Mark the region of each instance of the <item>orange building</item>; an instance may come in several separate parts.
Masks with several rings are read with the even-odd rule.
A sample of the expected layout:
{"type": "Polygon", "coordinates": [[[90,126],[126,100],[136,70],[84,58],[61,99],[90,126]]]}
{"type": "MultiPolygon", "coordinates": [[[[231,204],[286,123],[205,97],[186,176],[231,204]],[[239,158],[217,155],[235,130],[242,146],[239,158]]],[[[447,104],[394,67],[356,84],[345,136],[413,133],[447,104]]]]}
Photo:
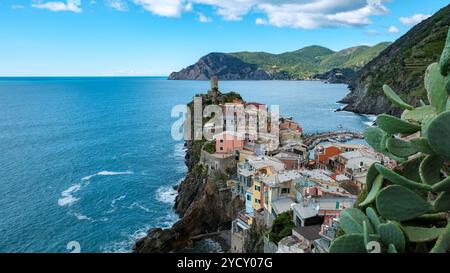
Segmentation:
{"type": "Polygon", "coordinates": [[[244,138],[243,134],[238,133],[234,132],[229,132],[225,131],[225,132],[218,134],[215,136],[216,140],[216,153],[221,154],[228,154],[233,152],[237,150],[242,150],[244,146],[244,138]]]}
{"type": "Polygon", "coordinates": [[[329,146],[317,146],[315,152],[315,160],[317,165],[321,168],[325,168],[328,162],[328,159],[332,157],[336,156],[342,153],[342,152],[338,147],[331,145],[327,145],[329,146]]]}
{"type": "Polygon", "coordinates": [[[297,131],[301,134],[302,134],[302,129],[298,123],[294,121],[290,118],[281,118],[280,121],[280,130],[287,129],[289,129],[297,131]]]}

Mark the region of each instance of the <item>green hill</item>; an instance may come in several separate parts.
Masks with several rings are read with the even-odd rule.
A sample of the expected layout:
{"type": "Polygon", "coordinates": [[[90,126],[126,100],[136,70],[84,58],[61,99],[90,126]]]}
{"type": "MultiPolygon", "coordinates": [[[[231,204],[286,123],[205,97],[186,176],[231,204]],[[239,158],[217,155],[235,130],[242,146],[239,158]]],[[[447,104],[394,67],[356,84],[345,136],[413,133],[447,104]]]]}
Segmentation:
{"type": "Polygon", "coordinates": [[[373,47],[365,46],[355,47],[336,52],[324,47],[315,45],[303,48],[295,51],[278,54],[273,54],[262,52],[242,52],[230,53],[248,64],[255,64],[265,71],[272,73],[283,72],[287,72],[291,77],[298,78],[308,77],[331,70],[335,68],[349,68],[356,69],[360,68],[376,56],[390,44],[388,43],[381,43],[373,47]]]}
{"type": "Polygon", "coordinates": [[[429,18],[420,23],[388,47],[380,54],[361,69],[357,73],[350,82],[349,88],[353,91],[340,102],[348,104],[344,110],[362,113],[376,114],[387,113],[399,115],[400,111],[392,106],[383,95],[382,88],[383,84],[388,84],[397,91],[404,100],[413,105],[418,106],[421,99],[427,101],[424,86],[424,73],[428,65],[438,60],[444,46],[445,40],[450,23],[450,4],[429,18]]]}
{"type": "Polygon", "coordinates": [[[197,63],[184,69],[179,72],[175,72],[170,75],[168,79],[181,80],[203,80],[208,79],[213,75],[219,76],[222,79],[252,79],[256,80],[275,79],[304,79],[336,69],[358,70],[375,57],[389,45],[389,43],[381,43],[372,47],[366,46],[362,46],[354,47],[336,52],[330,49],[320,46],[315,45],[306,47],[295,51],[278,54],[274,54],[263,52],[247,52],[249,51],[230,53],[212,53],[202,57],[197,63]]]}

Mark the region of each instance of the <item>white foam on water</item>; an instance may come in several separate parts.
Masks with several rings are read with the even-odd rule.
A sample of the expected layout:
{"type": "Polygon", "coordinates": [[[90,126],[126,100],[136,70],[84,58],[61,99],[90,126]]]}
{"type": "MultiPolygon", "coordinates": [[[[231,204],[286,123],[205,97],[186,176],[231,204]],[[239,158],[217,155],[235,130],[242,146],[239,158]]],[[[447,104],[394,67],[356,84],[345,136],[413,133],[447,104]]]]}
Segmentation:
{"type": "Polygon", "coordinates": [[[93,221],[93,219],[87,216],[77,212],[73,212],[72,215],[74,215],[77,219],[81,221],[86,220],[93,221]]]}
{"type": "Polygon", "coordinates": [[[110,206],[112,208],[105,213],[110,214],[113,213],[115,210],[116,212],[117,207],[116,203],[124,199],[125,199],[126,195],[122,195],[122,196],[117,197],[112,200],[110,206]]]}
{"type": "Polygon", "coordinates": [[[368,120],[366,121],[365,121],[362,123],[368,126],[374,126],[374,122],[375,122],[377,117],[374,115],[364,115],[364,117],[368,120]]]}
{"type": "Polygon", "coordinates": [[[161,187],[157,189],[155,198],[159,201],[163,203],[172,204],[174,204],[176,197],[178,194],[178,192],[172,187],[174,186],[161,186],[161,187]]]}
{"type": "Polygon", "coordinates": [[[96,176],[105,176],[124,175],[128,175],[135,174],[131,171],[119,172],[106,171],[102,171],[95,174],[84,177],[81,180],[82,183],[79,183],[71,185],[68,189],[64,190],[61,194],[61,198],[58,199],[58,205],[61,206],[70,206],[72,205],[80,199],[75,197],[74,198],[73,194],[79,191],[83,188],[89,185],[91,178],[92,178],[96,176]]]}
{"type": "Polygon", "coordinates": [[[177,173],[182,174],[188,173],[187,172],[188,168],[187,167],[185,164],[182,164],[180,165],[175,168],[177,173]]]}
{"type": "Polygon", "coordinates": [[[151,228],[151,226],[147,226],[142,228],[141,228],[134,232],[128,235],[126,239],[125,240],[113,242],[101,248],[103,252],[108,253],[128,253],[132,251],[133,246],[139,239],[143,238],[147,235],[147,231],[151,228]]]}
{"type": "Polygon", "coordinates": [[[80,199],[74,197],[73,194],[78,191],[82,188],[82,185],[80,184],[75,184],[70,187],[62,192],[61,195],[62,197],[58,199],[58,205],[61,206],[70,206],[72,205],[80,199]]]}
{"type": "Polygon", "coordinates": [[[129,206],[126,208],[131,209],[138,208],[143,210],[149,213],[151,212],[151,209],[148,208],[143,205],[139,202],[135,202],[133,203],[129,206]]]}
{"type": "Polygon", "coordinates": [[[106,176],[123,175],[131,175],[135,173],[131,171],[120,172],[108,171],[101,171],[95,174],[84,177],[80,180],[85,181],[87,181],[96,176],[106,176]]]}
{"type": "Polygon", "coordinates": [[[159,218],[156,226],[160,227],[161,228],[169,228],[173,226],[179,219],[179,217],[176,213],[172,212],[170,212],[170,213],[163,217],[161,217],[159,218]]]}
{"type": "Polygon", "coordinates": [[[178,158],[184,158],[186,154],[186,147],[185,147],[183,142],[174,145],[174,150],[173,157],[178,158]]]}

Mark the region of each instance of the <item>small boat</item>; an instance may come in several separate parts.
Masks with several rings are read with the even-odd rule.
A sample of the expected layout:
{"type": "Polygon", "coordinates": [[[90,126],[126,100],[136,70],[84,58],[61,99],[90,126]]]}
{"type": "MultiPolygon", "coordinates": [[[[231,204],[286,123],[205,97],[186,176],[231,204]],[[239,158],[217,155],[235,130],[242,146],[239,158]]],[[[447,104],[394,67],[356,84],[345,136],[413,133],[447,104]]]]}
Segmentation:
{"type": "Polygon", "coordinates": [[[329,138],[328,141],[334,143],[336,142],[336,139],[332,138],[329,138]]]}

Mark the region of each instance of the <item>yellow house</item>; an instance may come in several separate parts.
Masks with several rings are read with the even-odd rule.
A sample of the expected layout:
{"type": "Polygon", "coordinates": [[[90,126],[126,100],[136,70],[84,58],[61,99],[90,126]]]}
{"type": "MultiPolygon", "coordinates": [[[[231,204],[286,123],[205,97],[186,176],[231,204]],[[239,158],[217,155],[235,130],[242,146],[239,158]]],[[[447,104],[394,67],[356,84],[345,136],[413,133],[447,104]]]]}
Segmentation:
{"type": "Polygon", "coordinates": [[[265,178],[274,176],[276,173],[273,168],[272,166],[265,166],[257,171],[257,172],[253,178],[252,204],[254,211],[264,208],[264,204],[266,203],[266,200],[264,200],[265,192],[264,188],[265,189],[263,181],[265,178]]]}

